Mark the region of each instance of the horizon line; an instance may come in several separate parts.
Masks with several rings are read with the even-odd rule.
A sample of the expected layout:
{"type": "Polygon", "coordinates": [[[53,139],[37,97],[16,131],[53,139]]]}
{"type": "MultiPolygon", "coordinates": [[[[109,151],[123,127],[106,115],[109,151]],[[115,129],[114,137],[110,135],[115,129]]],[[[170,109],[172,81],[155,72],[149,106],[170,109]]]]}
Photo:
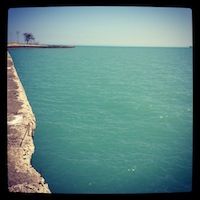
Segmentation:
{"type": "Polygon", "coordinates": [[[161,46],[157,46],[143,45],[92,45],[82,44],[84,45],[81,44],[79,45],[73,45],[76,46],[88,46],[89,48],[89,46],[104,47],[161,47],[168,48],[166,47],[173,48],[171,47],[176,48],[186,48],[193,47],[193,45],[181,46],[163,46],[165,45],[161,46]]]}
{"type": "MultiPolygon", "coordinates": [[[[57,43],[59,44],[53,43],[55,44],[45,43],[37,43],[40,45],[64,45],[77,46],[96,47],[155,47],[162,48],[160,47],[167,48],[192,48],[193,46],[194,45],[180,46],[174,46],[164,45],[158,46],[154,45],[156,46],[150,45],[117,45],[107,44],[103,45],[99,44],[63,44],[57,43]]],[[[8,41],[7,41],[7,44],[12,43],[24,44],[25,42],[8,41]]],[[[35,44],[33,43],[28,43],[31,44],[35,44]]]]}

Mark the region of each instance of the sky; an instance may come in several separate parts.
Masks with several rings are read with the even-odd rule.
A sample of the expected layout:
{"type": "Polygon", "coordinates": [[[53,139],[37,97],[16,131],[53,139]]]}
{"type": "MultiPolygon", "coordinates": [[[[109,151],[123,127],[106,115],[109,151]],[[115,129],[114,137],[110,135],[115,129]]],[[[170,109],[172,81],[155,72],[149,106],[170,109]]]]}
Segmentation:
{"type": "Polygon", "coordinates": [[[20,42],[24,42],[23,33],[27,32],[32,33],[36,41],[42,44],[54,44],[77,45],[90,45],[113,46],[175,46],[179,47],[192,46],[192,10],[188,8],[178,8],[142,7],[124,7],[118,6],[114,7],[106,6],[91,6],[89,7],[83,6],[77,7],[48,7],[26,8],[13,8],[9,9],[8,18],[8,42],[18,41],[20,42]]]}

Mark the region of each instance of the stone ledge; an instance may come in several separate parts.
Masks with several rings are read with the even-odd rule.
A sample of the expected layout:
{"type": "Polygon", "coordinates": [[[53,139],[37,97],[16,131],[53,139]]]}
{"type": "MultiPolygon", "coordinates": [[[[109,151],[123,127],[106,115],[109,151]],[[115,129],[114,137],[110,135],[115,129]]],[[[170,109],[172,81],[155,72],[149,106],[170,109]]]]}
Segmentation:
{"type": "Polygon", "coordinates": [[[7,162],[8,170],[8,190],[11,192],[34,193],[50,193],[48,185],[45,181],[43,177],[32,167],[31,162],[31,158],[34,151],[33,134],[36,127],[36,120],[31,107],[29,103],[23,87],[18,76],[16,71],[11,57],[8,52],[7,65],[7,88],[8,92],[7,97],[7,131],[8,129],[7,138],[7,152],[8,164],[7,162]]]}

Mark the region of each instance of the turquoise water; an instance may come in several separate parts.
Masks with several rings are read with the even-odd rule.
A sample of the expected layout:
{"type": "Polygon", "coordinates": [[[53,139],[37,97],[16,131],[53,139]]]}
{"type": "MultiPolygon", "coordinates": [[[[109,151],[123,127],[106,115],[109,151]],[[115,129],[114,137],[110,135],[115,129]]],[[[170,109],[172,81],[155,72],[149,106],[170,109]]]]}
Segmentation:
{"type": "Polygon", "coordinates": [[[37,121],[37,128],[35,132],[34,141],[36,146],[32,161],[33,166],[41,173],[49,185],[51,191],[55,193],[144,193],[167,192],[179,192],[190,191],[192,186],[192,77],[192,48],[149,48],[103,47],[76,47],[67,49],[15,49],[9,50],[13,58],[17,70],[25,89],[37,121]]]}

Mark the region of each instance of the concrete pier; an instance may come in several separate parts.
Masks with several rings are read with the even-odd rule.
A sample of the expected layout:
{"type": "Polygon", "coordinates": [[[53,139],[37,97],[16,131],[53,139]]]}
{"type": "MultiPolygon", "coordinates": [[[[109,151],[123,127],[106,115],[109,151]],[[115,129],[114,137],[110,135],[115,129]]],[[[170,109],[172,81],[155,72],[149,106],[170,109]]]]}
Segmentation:
{"type": "Polygon", "coordinates": [[[29,103],[23,87],[15,69],[12,59],[8,52],[7,65],[7,122],[7,139],[8,177],[8,190],[11,192],[34,193],[50,193],[48,185],[45,181],[43,177],[32,167],[31,162],[31,158],[34,151],[34,143],[33,141],[34,131],[36,127],[36,120],[31,107],[29,103]]]}

